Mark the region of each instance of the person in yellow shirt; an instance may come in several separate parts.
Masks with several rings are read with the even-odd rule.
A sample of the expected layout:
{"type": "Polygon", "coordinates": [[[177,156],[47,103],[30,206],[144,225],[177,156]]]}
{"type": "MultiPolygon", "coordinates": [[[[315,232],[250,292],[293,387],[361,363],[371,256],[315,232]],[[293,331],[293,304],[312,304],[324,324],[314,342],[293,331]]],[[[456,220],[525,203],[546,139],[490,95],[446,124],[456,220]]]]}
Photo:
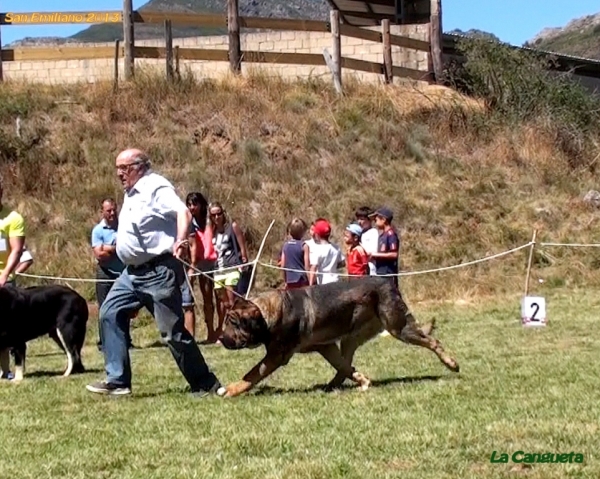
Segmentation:
{"type": "MultiPolygon", "coordinates": [[[[2,201],[3,195],[3,186],[0,180],[0,287],[13,285],[15,280],[15,273],[20,261],[23,250],[25,239],[25,230],[24,219],[19,213],[4,205],[2,201]]],[[[10,378],[9,350],[0,350],[0,378],[10,378]]]]}

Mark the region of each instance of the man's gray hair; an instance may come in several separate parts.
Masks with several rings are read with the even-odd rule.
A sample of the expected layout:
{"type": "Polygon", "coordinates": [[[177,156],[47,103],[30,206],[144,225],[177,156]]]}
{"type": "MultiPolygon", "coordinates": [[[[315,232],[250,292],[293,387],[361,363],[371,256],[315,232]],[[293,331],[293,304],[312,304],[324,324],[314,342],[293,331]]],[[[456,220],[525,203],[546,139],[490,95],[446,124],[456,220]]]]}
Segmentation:
{"type": "Polygon", "coordinates": [[[145,170],[149,170],[151,167],[151,162],[150,158],[148,154],[144,152],[140,153],[138,153],[134,158],[133,162],[139,162],[145,170]]]}

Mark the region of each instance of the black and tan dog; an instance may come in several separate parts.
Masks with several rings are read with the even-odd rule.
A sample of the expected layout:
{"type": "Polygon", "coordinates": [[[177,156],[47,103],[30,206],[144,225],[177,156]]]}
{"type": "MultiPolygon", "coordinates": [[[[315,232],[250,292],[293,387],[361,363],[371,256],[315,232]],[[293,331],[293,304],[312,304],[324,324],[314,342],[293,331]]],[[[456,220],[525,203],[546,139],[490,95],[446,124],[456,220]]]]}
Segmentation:
{"type": "Polygon", "coordinates": [[[236,396],[249,390],[280,367],[287,364],[295,353],[319,352],[336,370],[337,374],[329,384],[329,388],[339,387],[347,377],[358,384],[361,390],[366,390],[370,385],[370,380],[352,367],[353,356],[358,348],[385,329],[396,338],[406,343],[420,346],[433,351],[447,368],[455,372],[460,371],[457,362],[447,355],[439,341],[430,336],[434,323],[422,329],[409,311],[401,295],[389,279],[378,277],[366,277],[347,282],[339,282],[293,290],[268,292],[249,301],[239,298],[227,314],[224,323],[224,329],[220,340],[224,347],[231,350],[257,347],[263,344],[266,348],[266,356],[238,382],[233,383],[220,390],[220,394],[229,397],[236,396]]]}
{"type": "Polygon", "coordinates": [[[84,343],[89,313],[87,303],[81,295],[69,287],[57,285],[49,285],[23,288],[10,286],[0,288],[0,351],[11,350],[15,360],[15,382],[22,381],[24,372],[26,355],[26,342],[48,334],[67,355],[67,367],[63,375],[68,376],[73,373],[81,373],[85,370],[81,360],[81,351],[84,343]]]}

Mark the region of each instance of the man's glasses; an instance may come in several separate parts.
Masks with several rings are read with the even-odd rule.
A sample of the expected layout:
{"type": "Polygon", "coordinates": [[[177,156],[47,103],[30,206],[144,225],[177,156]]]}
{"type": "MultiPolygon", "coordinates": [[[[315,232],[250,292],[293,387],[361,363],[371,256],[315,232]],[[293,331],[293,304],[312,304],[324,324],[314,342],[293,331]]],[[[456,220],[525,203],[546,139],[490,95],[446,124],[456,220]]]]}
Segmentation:
{"type": "Polygon", "coordinates": [[[124,173],[129,171],[131,167],[142,163],[141,161],[137,161],[135,162],[130,163],[123,165],[118,165],[116,168],[118,172],[124,173]]]}

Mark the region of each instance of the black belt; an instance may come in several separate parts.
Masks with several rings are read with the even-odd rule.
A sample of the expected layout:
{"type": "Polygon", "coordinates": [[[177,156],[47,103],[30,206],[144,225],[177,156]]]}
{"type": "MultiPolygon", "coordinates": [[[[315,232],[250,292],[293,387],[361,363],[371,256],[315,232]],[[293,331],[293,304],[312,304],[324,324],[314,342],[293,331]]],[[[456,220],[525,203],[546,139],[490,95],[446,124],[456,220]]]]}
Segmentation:
{"type": "Polygon", "coordinates": [[[171,252],[167,252],[152,258],[146,262],[142,264],[138,265],[132,265],[128,266],[128,269],[135,270],[152,268],[164,262],[169,258],[173,259],[174,257],[171,252]]]}

